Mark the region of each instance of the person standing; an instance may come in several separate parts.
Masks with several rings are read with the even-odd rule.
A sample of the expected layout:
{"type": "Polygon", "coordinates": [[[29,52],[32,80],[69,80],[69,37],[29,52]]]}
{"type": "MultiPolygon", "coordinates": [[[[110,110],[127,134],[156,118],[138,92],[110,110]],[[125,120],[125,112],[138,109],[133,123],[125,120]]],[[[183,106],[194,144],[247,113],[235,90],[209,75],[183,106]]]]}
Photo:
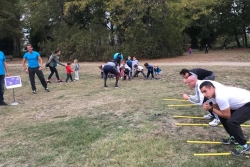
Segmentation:
{"type": "Polygon", "coordinates": [[[9,76],[7,62],[6,64],[6,59],[4,54],[1,50],[0,52],[0,105],[9,105],[5,102],[4,101],[4,83],[5,83],[4,81],[5,75],[8,76],[9,76]]]}
{"type": "Polygon", "coordinates": [[[77,59],[74,59],[74,64],[75,64],[74,68],[75,74],[75,79],[76,81],[79,80],[79,71],[80,67],[77,59]]]}
{"type": "Polygon", "coordinates": [[[205,46],[205,55],[207,53],[208,54],[209,47],[207,43],[205,46]]]}
{"type": "Polygon", "coordinates": [[[42,66],[43,64],[42,59],[39,53],[35,51],[33,51],[33,48],[31,44],[27,44],[26,47],[26,48],[28,52],[24,54],[22,62],[22,65],[26,73],[29,74],[29,77],[33,94],[36,94],[35,78],[35,74],[36,74],[40,81],[46,92],[50,92],[48,88],[47,89],[47,84],[45,80],[44,75],[42,71],[42,66]],[[28,62],[28,67],[26,64],[27,60],[28,62]]]}
{"type": "Polygon", "coordinates": [[[151,73],[151,77],[153,77],[150,79],[154,80],[154,69],[153,65],[151,65],[147,63],[144,64],[144,66],[148,69],[147,76],[147,80],[149,76],[151,73]]]}
{"type": "Polygon", "coordinates": [[[58,63],[59,64],[63,66],[65,66],[65,65],[59,62],[59,55],[62,53],[58,50],[54,52],[50,57],[47,63],[49,68],[51,72],[46,82],[49,83],[50,83],[51,78],[55,72],[56,77],[58,81],[59,82],[63,82],[59,77],[59,75],[56,67],[58,63]]]}
{"type": "Polygon", "coordinates": [[[203,109],[207,111],[212,111],[218,115],[223,126],[229,136],[222,140],[222,144],[238,144],[238,146],[231,150],[231,154],[237,156],[249,153],[250,149],[246,139],[243,134],[242,129],[240,125],[246,121],[250,120],[250,92],[247,90],[235,87],[223,86],[225,87],[219,87],[215,86],[212,82],[208,81],[203,81],[199,87],[204,96],[212,101],[213,106],[205,102],[203,105],[203,109]]]}

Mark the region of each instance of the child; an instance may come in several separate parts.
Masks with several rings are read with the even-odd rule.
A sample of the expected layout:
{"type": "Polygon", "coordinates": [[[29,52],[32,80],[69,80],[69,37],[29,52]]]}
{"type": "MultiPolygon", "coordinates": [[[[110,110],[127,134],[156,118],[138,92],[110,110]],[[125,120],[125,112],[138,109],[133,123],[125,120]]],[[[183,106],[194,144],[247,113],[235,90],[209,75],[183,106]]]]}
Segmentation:
{"type": "Polygon", "coordinates": [[[147,80],[150,74],[151,74],[152,78],[150,79],[154,80],[154,70],[153,66],[147,63],[145,63],[144,66],[148,69],[147,78],[147,80]]]}
{"type": "Polygon", "coordinates": [[[127,80],[126,79],[127,76],[130,81],[131,68],[125,63],[127,62],[123,60],[122,62],[121,60],[121,66],[120,67],[123,71],[123,80],[127,80]]]}
{"type": "Polygon", "coordinates": [[[135,75],[136,70],[134,66],[137,65],[139,65],[139,63],[135,56],[133,57],[132,66],[132,71],[135,75]]]}
{"type": "Polygon", "coordinates": [[[191,46],[188,50],[189,55],[192,55],[192,49],[191,46]]]}
{"type": "Polygon", "coordinates": [[[75,80],[79,80],[79,67],[78,60],[76,59],[74,60],[75,68],[75,80]]]}
{"type": "Polygon", "coordinates": [[[65,83],[66,81],[67,83],[68,79],[72,79],[70,80],[73,81],[71,73],[73,72],[73,71],[70,66],[71,64],[72,63],[67,63],[66,68],[67,77],[65,83]]]}
{"type": "Polygon", "coordinates": [[[146,76],[143,70],[143,67],[136,65],[134,65],[134,67],[136,70],[133,76],[133,78],[139,74],[139,73],[143,73],[141,74],[145,77],[143,78],[146,79],[146,76]]]}
{"type": "Polygon", "coordinates": [[[158,79],[158,75],[160,80],[161,70],[158,66],[159,65],[154,65],[154,73],[156,77],[156,79],[158,79]]]}

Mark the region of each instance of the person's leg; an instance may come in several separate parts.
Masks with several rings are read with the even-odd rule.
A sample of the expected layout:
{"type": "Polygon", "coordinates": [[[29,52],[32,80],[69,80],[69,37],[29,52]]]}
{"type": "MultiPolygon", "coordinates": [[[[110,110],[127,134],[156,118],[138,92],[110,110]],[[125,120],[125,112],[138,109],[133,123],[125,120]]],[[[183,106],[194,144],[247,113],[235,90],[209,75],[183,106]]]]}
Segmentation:
{"type": "Polygon", "coordinates": [[[75,71],[75,80],[79,80],[79,72],[77,71],[75,71]]]}
{"type": "Polygon", "coordinates": [[[35,72],[36,74],[35,69],[31,68],[28,68],[29,73],[29,77],[31,85],[32,91],[36,91],[35,80],[35,72]]]}
{"type": "Polygon", "coordinates": [[[141,71],[141,72],[144,77],[145,79],[146,77],[146,76],[143,69],[142,71],[141,71]]]}
{"type": "Polygon", "coordinates": [[[4,79],[5,75],[0,75],[0,103],[3,102],[4,102],[4,79]]]}
{"type": "Polygon", "coordinates": [[[116,80],[115,87],[117,87],[118,86],[119,74],[120,73],[116,73],[116,80]]]}
{"type": "MultiPolygon", "coordinates": [[[[107,84],[106,83],[109,71],[107,66],[104,66],[103,71],[104,85],[104,87],[107,87],[107,84]]],[[[119,77],[119,76],[118,75],[118,77],[119,77]]]]}
{"type": "Polygon", "coordinates": [[[70,77],[68,73],[67,72],[67,76],[65,82],[67,82],[69,78],[70,77]]]}
{"type": "Polygon", "coordinates": [[[47,82],[46,82],[42,71],[37,68],[36,70],[35,68],[35,72],[39,79],[41,83],[45,90],[46,88],[47,90],[47,82]]]}
{"type": "Polygon", "coordinates": [[[148,78],[150,74],[150,70],[147,71],[147,76],[146,77],[148,78]]]}
{"type": "Polygon", "coordinates": [[[239,126],[243,123],[249,120],[250,118],[250,104],[248,104],[246,105],[241,107],[231,114],[231,117],[226,121],[227,123],[228,128],[230,133],[236,140],[240,145],[244,145],[246,144],[246,140],[243,134],[242,130],[243,129],[239,126]]]}
{"type": "Polygon", "coordinates": [[[54,71],[57,79],[58,81],[62,80],[60,79],[58,71],[56,67],[54,67],[54,71]]]}
{"type": "Polygon", "coordinates": [[[71,80],[72,81],[73,81],[72,74],[70,74],[69,77],[71,80]]]}
{"type": "Polygon", "coordinates": [[[154,79],[154,73],[152,69],[151,71],[152,79],[154,79]]]}
{"type": "Polygon", "coordinates": [[[133,77],[137,77],[135,76],[139,74],[139,71],[135,71],[133,77]]]}
{"type": "Polygon", "coordinates": [[[49,66],[49,68],[51,72],[49,76],[48,75],[48,80],[50,80],[54,73],[55,72],[54,67],[49,66]]]}
{"type": "Polygon", "coordinates": [[[214,80],[215,78],[215,76],[212,72],[212,74],[204,79],[205,80],[214,80]]]}

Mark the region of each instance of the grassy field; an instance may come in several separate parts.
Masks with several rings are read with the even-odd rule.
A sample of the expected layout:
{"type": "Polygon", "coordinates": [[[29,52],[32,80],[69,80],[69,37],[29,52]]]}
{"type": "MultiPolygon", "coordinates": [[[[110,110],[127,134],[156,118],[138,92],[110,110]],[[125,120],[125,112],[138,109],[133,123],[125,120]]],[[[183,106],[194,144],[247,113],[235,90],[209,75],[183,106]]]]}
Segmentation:
{"type": "MultiPolygon", "coordinates": [[[[36,78],[37,88],[37,95],[32,94],[28,77],[22,69],[21,65],[9,67],[11,75],[21,75],[23,87],[15,89],[16,100],[20,105],[0,107],[0,166],[57,166],[116,167],[120,166],[127,167],[153,167],[204,167],[249,166],[249,156],[244,155],[239,157],[227,156],[195,157],[193,153],[229,152],[233,146],[187,144],[186,140],[203,140],[218,141],[227,135],[222,127],[177,127],[174,123],[208,123],[208,120],[182,119],[174,119],[172,115],[185,115],[202,116],[207,113],[197,106],[189,107],[167,107],[168,104],[182,104],[187,102],[163,101],[164,98],[181,98],[183,93],[195,93],[183,83],[179,73],[183,66],[175,66],[161,65],[163,72],[162,80],[143,80],[141,76],[131,81],[119,81],[119,89],[114,88],[115,79],[107,80],[108,88],[103,88],[103,81],[99,76],[97,64],[81,64],[80,81],[68,83],[55,83],[55,79],[49,85],[50,93],[44,92],[40,82],[36,78]]],[[[216,80],[224,84],[240,87],[250,90],[249,79],[249,67],[209,66],[198,66],[214,71],[216,80]]],[[[9,103],[13,101],[12,90],[5,90],[5,101],[9,103]]],[[[65,78],[64,67],[58,67],[61,77],[65,78]]],[[[244,127],[243,131],[249,140],[250,129],[244,127]]],[[[249,51],[243,53],[239,51],[238,58],[242,55],[246,58],[249,51]]],[[[44,70],[45,77],[49,75],[49,70],[44,70]]],[[[188,68],[192,68],[197,66],[184,66],[188,68]]]]}

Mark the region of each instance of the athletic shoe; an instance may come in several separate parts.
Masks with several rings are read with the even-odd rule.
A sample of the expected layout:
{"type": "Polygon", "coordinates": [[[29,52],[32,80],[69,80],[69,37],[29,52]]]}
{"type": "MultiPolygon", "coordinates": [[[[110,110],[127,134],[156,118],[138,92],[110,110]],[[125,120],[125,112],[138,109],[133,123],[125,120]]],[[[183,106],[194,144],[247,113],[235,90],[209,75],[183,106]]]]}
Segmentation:
{"type": "Polygon", "coordinates": [[[50,92],[48,88],[43,89],[47,92],[50,92]]]}
{"type": "Polygon", "coordinates": [[[202,116],[206,119],[210,119],[214,118],[212,114],[210,112],[209,114],[202,116]]]}
{"type": "Polygon", "coordinates": [[[106,85],[104,85],[104,87],[109,87],[106,85]]]}
{"type": "Polygon", "coordinates": [[[46,83],[51,83],[51,81],[50,80],[46,80],[46,83]]]}
{"type": "Polygon", "coordinates": [[[1,103],[0,101],[0,105],[4,106],[8,105],[6,102],[2,101],[1,103]]]}
{"type": "Polygon", "coordinates": [[[239,144],[235,139],[234,137],[227,137],[224,139],[222,139],[222,144],[228,145],[231,144],[235,144],[235,145],[239,144]]]}
{"type": "Polygon", "coordinates": [[[120,86],[116,85],[115,84],[115,88],[118,88],[120,86]]]}
{"type": "Polygon", "coordinates": [[[241,145],[237,145],[236,148],[232,149],[231,152],[232,155],[239,156],[243,154],[247,154],[250,153],[250,149],[248,145],[246,146],[248,147],[245,147],[241,145]]]}
{"type": "Polygon", "coordinates": [[[59,82],[57,83],[63,82],[60,78],[57,82],[59,82]]]}
{"type": "Polygon", "coordinates": [[[34,93],[32,94],[36,94],[36,90],[31,91],[34,93]]]}
{"type": "Polygon", "coordinates": [[[214,121],[209,122],[209,125],[212,126],[218,126],[220,124],[220,120],[216,118],[214,119],[212,120],[214,121]]]}

